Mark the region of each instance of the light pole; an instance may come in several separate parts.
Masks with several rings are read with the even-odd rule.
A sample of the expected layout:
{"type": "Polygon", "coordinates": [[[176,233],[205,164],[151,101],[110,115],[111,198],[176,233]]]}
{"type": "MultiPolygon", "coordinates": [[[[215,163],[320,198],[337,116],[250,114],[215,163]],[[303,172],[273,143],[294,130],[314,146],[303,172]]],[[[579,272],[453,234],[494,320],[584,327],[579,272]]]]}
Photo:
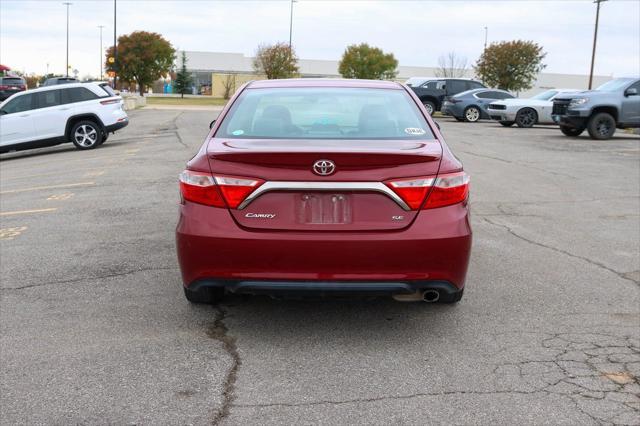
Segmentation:
{"type": "Polygon", "coordinates": [[[592,52],[591,65],[590,69],[588,89],[591,90],[592,86],[593,76],[595,57],[597,37],[598,29],[599,17],[600,3],[608,0],[593,0],[597,5],[596,17],[595,24],[593,44],[592,52]]]}
{"type": "Polygon", "coordinates": [[[69,6],[73,4],[69,2],[64,2],[63,5],[66,5],[66,75],[68,78],[69,74],[69,6]]]}
{"type": "Polygon", "coordinates": [[[485,33],[484,50],[486,51],[487,46],[488,34],[488,27],[486,26],[484,27],[485,33]]]}
{"type": "Polygon", "coordinates": [[[100,30],[100,47],[99,51],[100,67],[100,79],[102,82],[103,76],[103,46],[102,37],[104,25],[99,25],[98,27],[100,30]]]}
{"type": "Polygon", "coordinates": [[[113,87],[114,91],[116,89],[117,73],[117,43],[116,36],[117,32],[116,21],[117,13],[116,15],[117,9],[117,0],[114,0],[114,23],[113,46],[114,57],[113,68],[114,74],[113,83],[113,87]]]}
{"type": "Polygon", "coordinates": [[[289,48],[291,51],[292,43],[292,26],[293,8],[293,4],[298,0],[291,0],[290,3],[290,23],[289,42],[289,48]]]}

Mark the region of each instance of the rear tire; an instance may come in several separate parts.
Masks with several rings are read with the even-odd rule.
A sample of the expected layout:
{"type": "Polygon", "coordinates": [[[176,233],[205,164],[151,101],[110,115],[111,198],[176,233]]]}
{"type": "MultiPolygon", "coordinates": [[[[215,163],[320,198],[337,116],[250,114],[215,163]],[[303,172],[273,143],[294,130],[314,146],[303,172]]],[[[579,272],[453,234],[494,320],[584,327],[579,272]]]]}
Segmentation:
{"type": "Polygon", "coordinates": [[[464,116],[465,121],[470,122],[476,122],[480,119],[481,115],[481,112],[479,108],[475,106],[470,106],[465,109],[463,114],[464,116]]]}
{"type": "Polygon", "coordinates": [[[99,145],[101,145],[106,142],[109,136],[109,133],[105,131],[103,131],[103,135],[101,141],[100,140],[99,145]]]}
{"type": "Polygon", "coordinates": [[[523,128],[529,128],[533,127],[533,125],[537,123],[538,119],[537,113],[534,109],[530,108],[523,108],[518,111],[516,118],[516,123],[518,127],[523,128]]]}
{"type": "Polygon", "coordinates": [[[498,122],[503,126],[506,127],[510,127],[516,122],[512,121],[502,121],[498,122]]]}
{"type": "Polygon", "coordinates": [[[560,126],[560,129],[563,134],[569,137],[576,137],[580,135],[584,130],[585,129],[578,129],[564,126],[560,126]]]}
{"type": "Polygon", "coordinates": [[[434,103],[430,101],[423,101],[423,104],[429,115],[433,115],[434,111],[435,113],[436,108],[434,103]]]}
{"type": "Polygon", "coordinates": [[[192,290],[184,287],[184,293],[187,300],[192,303],[197,304],[216,304],[221,301],[224,295],[224,289],[215,287],[203,287],[197,290],[192,290]]]}
{"type": "Polygon", "coordinates": [[[72,127],[69,135],[71,140],[76,147],[81,150],[86,150],[93,149],[100,145],[103,133],[101,127],[96,122],[89,120],[83,120],[74,124],[72,127]]]}
{"type": "Polygon", "coordinates": [[[595,114],[590,118],[588,123],[587,128],[589,134],[592,139],[602,140],[606,140],[611,138],[614,134],[616,129],[616,123],[614,118],[610,114],[602,112],[595,114]]]}

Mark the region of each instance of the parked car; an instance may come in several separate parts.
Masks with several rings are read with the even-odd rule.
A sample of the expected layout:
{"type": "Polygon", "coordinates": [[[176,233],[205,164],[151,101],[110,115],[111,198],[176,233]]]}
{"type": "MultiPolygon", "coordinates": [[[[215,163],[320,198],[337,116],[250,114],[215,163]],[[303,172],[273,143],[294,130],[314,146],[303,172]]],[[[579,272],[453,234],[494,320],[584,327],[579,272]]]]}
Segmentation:
{"type": "Polygon", "coordinates": [[[515,97],[508,92],[497,89],[489,89],[483,88],[481,89],[475,89],[466,91],[450,97],[445,98],[441,112],[445,115],[451,115],[459,121],[476,122],[480,119],[490,119],[487,108],[490,103],[496,100],[512,99],[515,97]]]}
{"type": "Polygon", "coordinates": [[[18,93],[27,89],[26,81],[21,77],[7,76],[5,77],[0,77],[0,101],[3,101],[11,96],[16,93],[18,93]]]}
{"type": "Polygon", "coordinates": [[[560,94],[575,93],[581,91],[576,89],[551,89],[530,98],[516,99],[509,99],[501,101],[492,102],[488,107],[488,111],[490,115],[491,119],[499,121],[502,126],[509,127],[515,123],[518,127],[525,128],[529,128],[536,124],[553,124],[554,122],[551,116],[554,98],[560,94]]]}
{"type": "Polygon", "coordinates": [[[559,126],[564,135],[574,137],[580,135],[586,128],[592,139],[610,139],[615,132],[616,128],[640,128],[640,78],[635,78],[620,78],[612,80],[600,86],[595,90],[568,95],[560,95],[555,98],[553,103],[552,118],[559,126]]]}
{"type": "Polygon", "coordinates": [[[410,88],[414,91],[430,114],[436,111],[440,111],[445,97],[450,97],[462,92],[473,89],[486,88],[482,83],[473,80],[465,79],[444,78],[440,79],[435,78],[423,82],[418,85],[413,84],[410,88]]]}
{"type": "Polygon", "coordinates": [[[79,150],[92,149],[106,141],[108,134],[129,125],[126,112],[122,109],[123,105],[122,99],[116,95],[106,83],[75,83],[62,86],[44,87],[16,94],[0,104],[0,153],[54,145],[71,141],[79,150]]]}
{"type": "Polygon", "coordinates": [[[77,83],[80,81],[75,78],[71,77],[53,77],[48,79],[44,82],[43,86],[48,86],[64,84],[77,83]]]}
{"type": "Polygon", "coordinates": [[[243,86],[221,113],[199,151],[179,177],[182,198],[176,234],[177,250],[186,298],[194,303],[215,303],[227,292],[280,296],[347,294],[388,295],[403,300],[454,303],[462,297],[471,245],[468,198],[469,177],[416,96],[405,86],[389,81],[298,79],[254,81],[243,86]]]}

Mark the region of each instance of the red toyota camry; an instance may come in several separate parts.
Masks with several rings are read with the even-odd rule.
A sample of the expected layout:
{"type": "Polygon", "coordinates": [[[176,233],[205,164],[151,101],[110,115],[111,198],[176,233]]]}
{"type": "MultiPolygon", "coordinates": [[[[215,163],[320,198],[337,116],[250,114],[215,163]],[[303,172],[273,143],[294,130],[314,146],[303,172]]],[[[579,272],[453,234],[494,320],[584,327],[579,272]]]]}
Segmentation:
{"type": "Polygon", "coordinates": [[[226,292],[280,296],[387,295],[399,300],[453,303],[462,298],[471,247],[471,231],[469,219],[469,177],[445,143],[441,133],[412,91],[400,84],[387,81],[298,79],[250,82],[241,88],[221,113],[200,150],[179,177],[182,200],[177,228],[177,251],[187,300],[198,303],[216,303],[226,292]]]}

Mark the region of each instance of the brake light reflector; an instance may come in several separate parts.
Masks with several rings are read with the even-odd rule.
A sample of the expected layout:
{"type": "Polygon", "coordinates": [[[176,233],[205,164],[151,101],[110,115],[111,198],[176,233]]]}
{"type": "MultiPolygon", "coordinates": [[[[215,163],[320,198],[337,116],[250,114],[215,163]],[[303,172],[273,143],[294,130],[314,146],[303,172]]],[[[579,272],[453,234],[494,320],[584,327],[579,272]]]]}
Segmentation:
{"type": "Polygon", "coordinates": [[[435,181],[433,188],[423,208],[428,209],[442,207],[462,202],[467,199],[469,191],[469,185],[470,177],[464,172],[453,173],[440,175],[435,181]]]}
{"type": "Polygon", "coordinates": [[[111,100],[106,100],[99,102],[103,105],[106,105],[118,103],[121,101],[118,99],[109,99],[111,100]]]}
{"type": "Polygon", "coordinates": [[[185,170],[179,176],[180,186],[182,197],[186,200],[210,206],[236,208],[251,193],[258,187],[264,183],[264,180],[237,177],[223,176],[215,176],[207,173],[185,170]]]}
{"type": "Polygon", "coordinates": [[[413,179],[395,180],[387,182],[386,183],[395,193],[399,195],[408,206],[413,210],[417,210],[422,204],[426,195],[433,184],[435,178],[415,178],[413,179]]]}
{"type": "Polygon", "coordinates": [[[225,200],[230,208],[237,208],[240,203],[245,200],[247,196],[251,193],[265,181],[261,180],[243,178],[222,176],[215,176],[215,180],[225,200]]]}

